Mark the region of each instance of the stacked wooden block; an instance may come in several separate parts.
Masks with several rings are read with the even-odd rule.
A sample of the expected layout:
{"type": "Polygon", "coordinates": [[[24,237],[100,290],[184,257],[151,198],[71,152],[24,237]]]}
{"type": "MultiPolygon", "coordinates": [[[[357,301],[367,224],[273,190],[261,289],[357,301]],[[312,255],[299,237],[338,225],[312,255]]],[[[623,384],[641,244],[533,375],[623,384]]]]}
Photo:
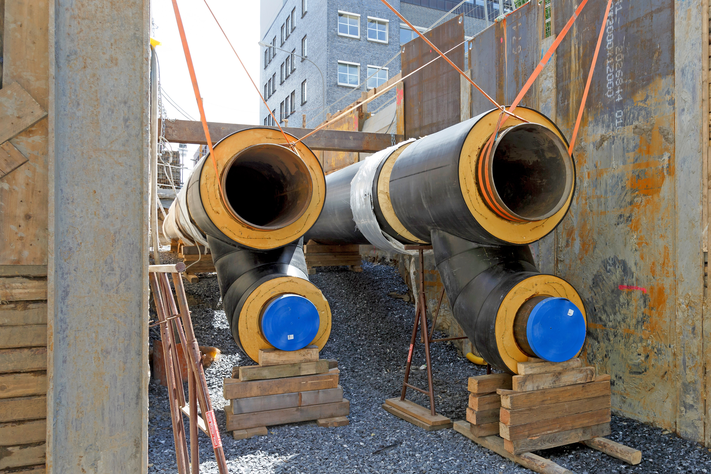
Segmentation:
{"type": "Polygon", "coordinates": [[[351,270],[358,272],[362,271],[360,249],[360,245],[321,245],[311,241],[303,247],[308,271],[309,274],[315,274],[315,267],[332,266],[349,266],[351,270]]]}
{"type": "Polygon", "coordinates": [[[259,435],[266,435],[268,426],[316,420],[319,426],[341,426],[348,425],[349,401],[343,398],[343,391],[339,383],[339,372],[336,361],[320,359],[317,346],[311,346],[298,351],[286,352],[273,349],[259,351],[259,365],[234,367],[232,378],[225,379],[223,387],[224,398],[231,402],[225,407],[227,431],[232,431],[235,439],[243,439],[259,435]]]}
{"type": "Polygon", "coordinates": [[[496,391],[499,389],[510,389],[512,377],[508,374],[490,374],[469,378],[468,388],[469,392],[469,400],[466,418],[470,425],[470,430],[473,435],[477,437],[483,437],[499,434],[499,421],[501,402],[501,398],[496,391]]]}
{"type": "Polygon", "coordinates": [[[498,389],[501,399],[499,434],[504,440],[504,447],[509,453],[518,454],[570,444],[608,435],[610,431],[611,403],[610,375],[596,376],[594,367],[583,367],[579,358],[564,363],[556,364],[536,360],[518,364],[518,375],[512,377],[510,389],[498,389]]]}

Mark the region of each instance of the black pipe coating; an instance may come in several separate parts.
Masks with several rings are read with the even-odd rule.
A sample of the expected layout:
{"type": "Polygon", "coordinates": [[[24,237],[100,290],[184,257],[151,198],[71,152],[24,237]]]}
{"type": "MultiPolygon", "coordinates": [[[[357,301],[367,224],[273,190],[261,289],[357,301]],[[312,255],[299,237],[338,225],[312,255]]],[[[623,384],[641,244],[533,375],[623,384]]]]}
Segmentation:
{"type": "Polygon", "coordinates": [[[217,274],[221,293],[223,298],[223,306],[233,336],[239,348],[244,350],[239,336],[238,326],[239,316],[243,306],[250,294],[263,283],[275,278],[290,276],[308,280],[307,271],[303,249],[303,239],[283,247],[271,250],[255,250],[232,243],[228,243],[208,235],[208,240],[217,274]]]}
{"type": "Polygon", "coordinates": [[[510,372],[500,355],[495,334],[496,319],[499,307],[510,290],[523,280],[539,274],[528,246],[500,246],[494,247],[482,246],[435,229],[431,235],[436,264],[448,297],[454,316],[481,356],[490,364],[496,368],[510,372]]]}

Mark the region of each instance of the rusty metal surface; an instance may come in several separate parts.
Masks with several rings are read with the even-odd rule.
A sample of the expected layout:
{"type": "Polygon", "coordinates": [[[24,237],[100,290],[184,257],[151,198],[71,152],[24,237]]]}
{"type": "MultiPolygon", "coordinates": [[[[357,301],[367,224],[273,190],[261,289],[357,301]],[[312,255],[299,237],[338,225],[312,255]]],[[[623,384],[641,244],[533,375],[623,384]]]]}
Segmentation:
{"type": "MultiPolygon", "coordinates": [[[[701,126],[702,120],[700,92],[703,65],[700,58],[703,27],[708,27],[700,2],[673,0],[614,0],[575,150],[578,184],[570,213],[553,236],[538,245],[535,251],[546,258],[544,266],[570,281],[583,295],[588,312],[588,341],[584,354],[589,362],[613,377],[613,408],[625,415],[677,431],[681,436],[701,441],[710,436],[704,432],[706,390],[702,308],[704,300],[702,238],[701,126]]],[[[510,103],[552,40],[542,38],[542,8],[533,1],[473,39],[472,78],[499,101],[510,103]],[[517,53],[518,34],[521,38],[521,52],[517,53]]],[[[607,1],[591,0],[523,103],[547,111],[567,137],[571,136],[607,1]]],[[[554,32],[560,32],[580,2],[553,0],[554,32]]],[[[472,94],[472,115],[491,108],[475,90],[472,94]]]]}
{"type": "MultiPolygon", "coordinates": [[[[353,118],[349,115],[332,126],[318,132],[303,142],[313,150],[360,152],[375,152],[391,146],[391,134],[358,132],[357,122],[354,128],[348,120],[352,122],[353,118]],[[348,123],[347,127],[344,123],[348,123]]],[[[177,120],[174,121],[165,121],[165,138],[169,141],[174,143],[207,144],[201,122],[177,120]]],[[[215,143],[229,134],[242,130],[256,127],[251,125],[220,123],[208,122],[211,138],[215,143]]],[[[312,129],[292,128],[286,127],[285,131],[299,138],[312,131],[312,129]]],[[[399,142],[403,140],[402,135],[396,135],[395,139],[399,142]]]]}
{"type": "MultiPolygon", "coordinates": [[[[445,61],[440,59],[404,81],[405,105],[405,134],[407,138],[423,136],[440,130],[459,122],[460,114],[460,74],[445,61]]],[[[464,27],[460,17],[456,17],[431,30],[425,36],[444,53],[464,41],[464,27]]],[[[401,60],[403,77],[438,56],[421,38],[417,38],[402,47],[401,60]]],[[[462,44],[446,56],[459,67],[464,68],[464,45],[462,44]]]]}

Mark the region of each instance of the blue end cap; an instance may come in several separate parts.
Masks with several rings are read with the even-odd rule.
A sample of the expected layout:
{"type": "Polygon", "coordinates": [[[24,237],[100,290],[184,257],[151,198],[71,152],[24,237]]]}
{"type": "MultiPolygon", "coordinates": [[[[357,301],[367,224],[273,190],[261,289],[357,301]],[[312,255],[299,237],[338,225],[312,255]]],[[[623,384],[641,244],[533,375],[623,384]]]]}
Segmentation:
{"type": "Polygon", "coordinates": [[[530,346],[539,358],[552,362],[564,362],[576,356],[582,348],[586,335],[586,322],[579,308],[566,298],[558,298],[550,297],[537,304],[529,315],[527,326],[527,339],[530,346]]]}
{"type": "Polygon", "coordinates": [[[310,300],[301,296],[287,293],[276,298],[267,305],[261,317],[261,326],[262,332],[268,342],[278,349],[286,351],[293,351],[301,349],[310,344],[316,336],[320,325],[320,319],[317,308],[310,300]]]}

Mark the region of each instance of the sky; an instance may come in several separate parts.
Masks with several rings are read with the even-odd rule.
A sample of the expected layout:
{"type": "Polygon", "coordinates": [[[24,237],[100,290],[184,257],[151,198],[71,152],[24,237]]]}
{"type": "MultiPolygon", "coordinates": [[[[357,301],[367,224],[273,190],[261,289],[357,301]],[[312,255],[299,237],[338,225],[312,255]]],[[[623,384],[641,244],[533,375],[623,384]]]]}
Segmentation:
{"type": "MultiPolygon", "coordinates": [[[[181,15],[208,121],[259,125],[259,95],[209,12],[203,0],[177,0],[181,15]]],[[[162,43],[156,49],[158,57],[161,83],[165,93],[194,120],[201,120],[192,86],[171,0],[151,0],[151,14],[152,18],[151,37],[162,43]]],[[[258,44],[259,38],[259,0],[207,0],[236,50],[255,82],[259,87],[260,48],[258,44]]],[[[187,119],[164,96],[163,103],[169,119],[187,119]]],[[[196,146],[190,146],[188,155],[191,159],[196,146]]]]}

